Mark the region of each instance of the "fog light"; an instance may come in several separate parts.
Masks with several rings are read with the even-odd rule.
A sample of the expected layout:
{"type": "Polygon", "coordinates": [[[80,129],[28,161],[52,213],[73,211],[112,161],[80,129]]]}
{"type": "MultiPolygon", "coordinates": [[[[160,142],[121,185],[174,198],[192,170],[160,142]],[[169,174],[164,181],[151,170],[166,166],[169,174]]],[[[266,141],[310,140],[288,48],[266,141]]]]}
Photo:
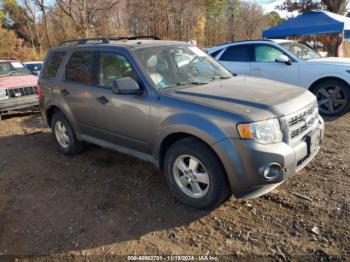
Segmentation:
{"type": "Polygon", "coordinates": [[[267,180],[270,181],[275,180],[282,177],[284,173],[284,170],[280,164],[276,163],[269,163],[269,164],[261,168],[260,167],[259,174],[262,176],[267,180]]]}

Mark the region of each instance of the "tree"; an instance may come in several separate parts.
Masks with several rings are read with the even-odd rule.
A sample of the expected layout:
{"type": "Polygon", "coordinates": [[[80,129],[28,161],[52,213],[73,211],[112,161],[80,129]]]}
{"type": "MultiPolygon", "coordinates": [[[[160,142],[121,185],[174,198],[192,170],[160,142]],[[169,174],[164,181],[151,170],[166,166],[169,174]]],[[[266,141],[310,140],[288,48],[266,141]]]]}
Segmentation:
{"type": "Polygon", "coordinates": [[[270,21],[269,23],[270,27],[276,26],[277,25],[283,22],[284,20],[284,19],[280,17],[279,13],[275,11],[272,11],[267,15],[270,21]]]}
{"type": "Polygon", "coordinates": [[[292,12],[296,11],[301,13],[303,12],[307,12],[316,9],[320,9],[322,6],[323,5],[319,2],[321,1],[309,0],[286,0],[279,6],[277,6],[277,9],[282,10],[289,11],[287,12],[292,12]]]}
{"type": "Polygon", "coordinates": [[[80,34],[80,35],[84,37],[88,37],[92,27],[94,23],[95,16],[99,13],[103,12],[110,9],[119,2],[116,0],[56,0],[56,2],[59,7],[67,16],[71,18],[76,29],[80,34]]]}
{"type": "MultiPolygon", "coordinates": [[[[47,7],[45,4],[44,0],[34,0],[35,7],[36,6],[37,6],[41,12],[44,26],[44,30],[46,38],[47,44],[48,47],[52,47],[50,37],[50,32],[47,15],[47,7]]],[[[29,0],[24,0],[27,1],[29,0]]]]}
{"type": "Polygon", "coordinates": [[[322,0],[323,5],[325,6],[327,10],[332,12],[344,15],[347,13],[347,7],[350,1],[348,0],[322,0]]]}
{"type": "Polygon", "coordinates": [[[283,10],[290,12],[296,11],[300,13],[305,12],[307,12],[316,9],[323,9],[332,12],[344,15],[345,14],[347,13],[347,7],[350,1],[348,0],[320,0],[322,1],[316,0],[285,0],[281,5],[277,7],[278,9],[283,10]]]}
{"type": "Polygon", "coordinates": [[[19,5],[16,0],[3,0],[2,11],[4,13],[5,17],[3,25],[5,29],[13,30],[17,36],[21,38],[28,43],[32,43],[34,38],[32,29],[34,22],[32,18],[28,14],[24,8],[19,5]]]}
{"type": "Polygon", "coordinates": [[[35,55],[32,49],[29,48],[23,44],[23,40],[19,39],[14,31],[10,30],[0,27],[0,57],[3,59],[13,59],[28,60],[32,59],[35,55]]]}

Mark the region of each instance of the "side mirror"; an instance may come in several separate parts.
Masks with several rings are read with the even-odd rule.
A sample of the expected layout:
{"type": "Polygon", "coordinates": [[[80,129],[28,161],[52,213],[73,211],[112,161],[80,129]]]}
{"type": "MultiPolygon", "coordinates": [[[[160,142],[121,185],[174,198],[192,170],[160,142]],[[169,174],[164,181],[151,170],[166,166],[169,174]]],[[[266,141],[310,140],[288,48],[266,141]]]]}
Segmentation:
{"type": "Polygon", "coordinates": [[[129,77],[125,77],[127,78],[118,79],[114,80],[112,89],[113,93],[123,95],[139,95],[143,93],[138,84],[135,80],[129,77]]]}
{"type": "Polygon", "coordinates": [[[291,65],[291,62],[288,56],[285,55],[281,55],[275,59],[275,62],[282,63],[289,65],[291,65]]]}

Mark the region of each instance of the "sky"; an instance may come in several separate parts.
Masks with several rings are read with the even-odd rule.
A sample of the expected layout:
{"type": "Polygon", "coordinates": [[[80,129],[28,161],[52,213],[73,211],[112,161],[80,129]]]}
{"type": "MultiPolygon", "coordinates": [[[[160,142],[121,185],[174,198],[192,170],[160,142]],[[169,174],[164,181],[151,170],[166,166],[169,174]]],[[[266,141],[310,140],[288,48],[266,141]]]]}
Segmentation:
{"type": "MultiPolygon", "coordinates": [[[[281,5],[283,2],[283,0],[244,0],[248,2],[253,2],[261,4],[264,9],[266,13],[273,11],[275,11],[279,13],[281,17],[285,18],[288,16],[288,12],[285,11],[275,10],[275,8],[277,5],[281,5]]],[[[289,14],[290,16],[290,13],[289,14]]]]}

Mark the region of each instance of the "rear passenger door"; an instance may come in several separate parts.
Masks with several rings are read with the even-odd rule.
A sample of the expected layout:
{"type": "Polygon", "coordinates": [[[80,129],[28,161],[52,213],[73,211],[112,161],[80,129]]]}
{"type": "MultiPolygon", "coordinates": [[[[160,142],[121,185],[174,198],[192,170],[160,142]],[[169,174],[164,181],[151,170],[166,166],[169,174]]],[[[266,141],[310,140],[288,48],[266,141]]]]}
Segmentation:
{"type": "Polygon", "coordinates": [[[92,50],[86,50],[74,50],[67,59],[66,65],[62,73],[62,80],[58,92],[68,107],[81,133],[90,135],[93,132],[90,124],[90,118],[95,114],[92,108],[93,92],[93,86],[96,81],[95,70],[95,60],[96,52],[92,50]]]}
{"type": "Polygon", "coordinates": [[[128,55],[112,51],[101,51],[98,53],[97,84],[93,92],[94,99],[93,103],[94,117],[91,118],[90,122],[94,127],[96,131],[94,137],[115,144],[145,153],[149,153],[149,141],[151,137],[150,124],[150,102],[147,92],[139,78],[131,59],[128,59],[128,55]],[[120,79],[127,77],[133,78],[139,84],[141,89],[144,89],[144,93],[140,95],[130,95],[116,94],[112,92],[113,80],[120,79]]]}
{"type": "Polygon", "coordinates": [[[228,69],[233,73],[240,75],[251,75],[251,45],[234,45],[226,48],[226,50],[219,56],[218,60],[228,69]]]}
{"type": "MultiPolygon", "coordinates": [[[[44,90],[43,90],[45,95],[54,96],[56,96],[56,93],[54,91],[59,89],[59,85],[60,81],[57,81],[57,78],[58,72],[63,63],[64,58],[67,52],[63,51],[50,51],[47,55],[45,59],[44,65],[40,75],[39,81],[38,81],[41,86],[44,90]]],[[[43,104],[44,100],[40,100],[42,101],[39,101],[40,105],[41,108],[45,108],[43,104]]]]}

